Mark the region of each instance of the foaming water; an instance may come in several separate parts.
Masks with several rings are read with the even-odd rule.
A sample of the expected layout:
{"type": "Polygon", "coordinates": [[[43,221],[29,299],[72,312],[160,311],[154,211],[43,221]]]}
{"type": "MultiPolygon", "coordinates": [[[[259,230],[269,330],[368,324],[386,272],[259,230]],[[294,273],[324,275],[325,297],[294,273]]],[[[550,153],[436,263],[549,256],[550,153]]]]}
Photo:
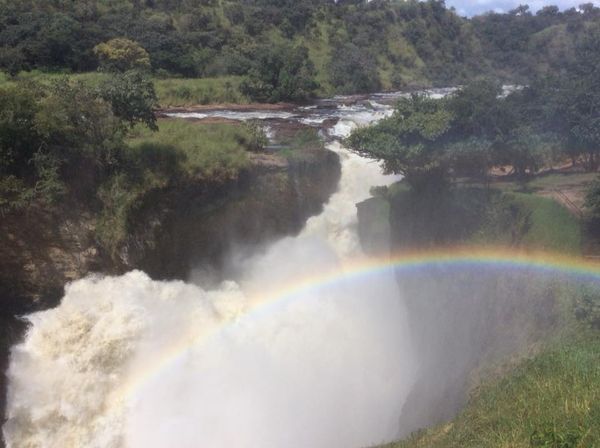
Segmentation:
{"type": "MultiPolygon", "coordinates": [[[[333,269],[344,270],[344,266],[362,256],[357,237],[355,204],[369,197],[370,186],[393,183],[395,177],[382,175],[379,166],[351,153],[335,141],[329,145],[343,160],[340,186],[320,215],[310,219],[299,237],[282,239],[251,259],[243,260],[243,277],[237,282],[224,282],[219,289],[207,291],[201,285],[154,281],[138,271],[120,277],[88,278],[68,285],[60,307],[27,317],[32,324],[24,342],[13,349],[9,373],[8,421],[2,430],[9,447],[330,447],[334,446],[361,447],[388,440],[397,436],[401,410],[414,380],[416,362],[412,354],[404,306],[390,270],[369,278],[348,278],[296,294],[292,300],[276,300],[253,313],[261,303],[302,280],[333,269]]],[[[332,136],[345,136],[355,125],[363,125],[390,113],[384,110],[350,110],[331,131],[332,136]]]]}

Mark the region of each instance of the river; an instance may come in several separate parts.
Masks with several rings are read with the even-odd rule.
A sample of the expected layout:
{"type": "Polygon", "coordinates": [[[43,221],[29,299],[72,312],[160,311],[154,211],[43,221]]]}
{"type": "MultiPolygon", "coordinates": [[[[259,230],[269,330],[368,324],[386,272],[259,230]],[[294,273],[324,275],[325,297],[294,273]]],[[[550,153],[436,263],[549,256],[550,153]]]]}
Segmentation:
{"type": "MultiPolygon", "coordinates": [[[[362,447],[394,439],[398,434],[403,405],[414,383],[418,362],[410,342],[405,305],[393,275],[388,271],[369,276],[355,275],[369,261],[361,250],[357,232],[356,204],[370,197],[370,187],[393,184],[399,178],[382,174],[380,166],[345,149],[340,141],[357,126],[365,126],[391,114],[392,104],[402,93],[355,98],[340,97],[286,110],[218,110],[171,114],[179,118],[261,119],[267,129],[283,122],[297,122],[320,128],[328,147],[341,158],[342,174],[338,189],[318,216],[310,218],[299,236],[285,238],[233,260],[241,275],[210,290],[200,282],[158,282],[138,270],[119,277],[94,276],[69,284],[59,307],[27,316],[31,325],[24,341],[12,349],[9,376],[7,421],[2,430],[8,447],[128,447],[251,447],[362,447]]],[[[450,89],[428,92],[433,96],[444,96],[450,89]]]]}

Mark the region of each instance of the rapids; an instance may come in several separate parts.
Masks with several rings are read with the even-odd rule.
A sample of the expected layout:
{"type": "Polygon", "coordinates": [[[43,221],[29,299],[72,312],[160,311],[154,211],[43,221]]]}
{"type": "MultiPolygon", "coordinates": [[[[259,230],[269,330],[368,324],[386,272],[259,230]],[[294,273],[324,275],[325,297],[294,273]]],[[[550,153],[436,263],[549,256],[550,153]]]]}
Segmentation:
{"type": "MultiPolygon", "coordinates": [[[[343,171],[339,187],[320,215],[311,218],[300,235],[273,243],[248,258],[233,260],[243,275],[213,290],[203,288],[201,281],[158,282],[138,271],[119,277],[91,277],[68,284],[60,307],[25,317],[31,325],[23,343],[12,348],[9,376],[7,422],[2,429],[8,448],[122,447],[126,448],[185,447],[361,447],[396,438],[402,407],[415,381],[417,362],[411,347],[405,307],[394,277],[388,273],[367,279],[343,278],[326,286],[316,285],[300,293],[289,294],[292,287],[363,256],[358,239],[355,204],[369,197],[370,187],[395,182],[397,177],[382,175],[379,165],[347,151],[339,141],[356,126],[366,125],[390,114],[394,96],[379,95],[347,106],[343,98],[285,112],[258,112],[214,111],[201,114],[242,120],[260,118],[272,126],[279,120],[293,120],[323,128],[328,147],[340,155],[343,171]],[[321,126],[327,119],[336,119],[333,126],[321,126]]],[[[175,114],[181,117],[203,118],[193,114],[175,114]]]]}

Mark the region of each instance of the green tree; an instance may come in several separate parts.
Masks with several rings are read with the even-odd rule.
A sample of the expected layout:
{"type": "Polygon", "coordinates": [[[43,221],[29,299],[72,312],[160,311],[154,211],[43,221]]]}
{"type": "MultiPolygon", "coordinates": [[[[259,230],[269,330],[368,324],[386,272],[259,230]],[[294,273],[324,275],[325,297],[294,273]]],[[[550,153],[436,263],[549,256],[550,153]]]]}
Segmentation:
{"type": "Polygon", "coordinates": [[[313,65],[308,57],[308,50],[303,46],[293,46],[289,43],[280,45],[258,47],[255,53],[254,62],[247,77],[240,86],[240,90],[245,94],[258,101],[276,102],[281,101],[301,101],[313,97],[318,85],[314,78],[316,73],[313,65]]]}
{"type": "Polygon", "coordinates": [[[138,123],[143,124],[153,130],[157,130],[156,117],[153,110],[158,106],[158,102],[153,82],[144,74],[138,71],[129,71],[124,73],[112,76],[110,80],[105,81],[100,87],[99,92],[100,97],[111,104],[113,114],[131,127],[138,123]]]}
{"type": "Polygon", "coordinates": [[[37,86],[30,84],[17,84],[17,86],[0,89],[0,138],[0,175],[6,175],[26,176],[30,168],[29,161],[41,144],[41,140],[35,131],[35,119],[38,108],[37,103],[37,97],[41,91],[37,86]]]}
{"type": "Polygon", "coordinates": [[[14,86],[0,90],[1,109],[0,120],[0,202],[3,207],[25,205],[25,199],[52,202],[68,191],[86,197],[94,193],[101,178],[117,166],[120,159],[125,127],[122,120],[113,114],[111,104],[99,96],[96,91],[82,84],[64,78],[47,86],[19,82],[14,86]]]}
{"type": "Polygon", "coordinates": [[[124,136],[121,121],[113,114],[111,104],[97,95],[97,93],[80,82],[72,82],[65,78],[53,84],[39,103],[35,119],[35,130],[43,141],[42,151],[55,158],[65,170],[66,179],[78,169],[91,163],[91,167],[107,167],[115,164],[118,160],[118,153],[121,148],[124,136]]]}
{"type": "Polygon", "coordinates": [[[94,47],[94,52],[98,59],[100,68],[105,71],[122,72],[135,69],[150,69],[150,57],[147,51],[136,42],[125,38],[116,38],[100,44],[94,47]]]}
{"type": "Polygon", "coordinates": [[[347,142],[349,146],[361,155],[383,161],[384,169],[388,172],[402,174],[413,188],[422,189],[445,184],[449,169],[447,154],[452,120],[452,114],[449,109],[447,100],[437,100],[414,94],[409,98],[400,100],[392,117],[383,120],[375,126],[359,129],[352,133],[347,142]]]}
{"type": "Polygon", "coordinates": [[[535,173],[554,152],[553,138],[540,127],[540,100],[527,89],[514,93],[502,99],[500,87],[487,81],[477,81],[446,98],[438,100],[415,94],[410,98],[400,100],[392,117],[383,120],[373,127],[360,129],[352,133],[348,141],[349,146],[362,155],[383,161],[386,170],[404,175],[407,181],[413,188],[422,189],[443,185],[450,176],[486,177],[489,170],[495,164],[512,165],[517,176],[522,176],[535,173]]]}
{"type": "Polygon", "coordinates": [[[377,90],[381,87],[376,62],[372,52],[367,49],[362,49],[351,43],[347,43],[338,48],[334,47],[331,61],[328,68],[331,85],[335,86],[336,92],[345,93],[372,92],[377,90]]]}

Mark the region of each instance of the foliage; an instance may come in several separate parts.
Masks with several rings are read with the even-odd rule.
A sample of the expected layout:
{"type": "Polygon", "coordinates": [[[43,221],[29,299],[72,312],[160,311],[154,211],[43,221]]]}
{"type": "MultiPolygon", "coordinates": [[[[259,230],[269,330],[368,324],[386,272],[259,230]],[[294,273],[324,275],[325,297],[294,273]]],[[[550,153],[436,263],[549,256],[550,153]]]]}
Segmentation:
{"type": "Polygon", "coordinates": [[[0,112],[0,202],[4,209],[26,207],[31,201],[54,202],[67,195],[76,198],[90,200],[94,197],[99,184],[121,166],[126,129],[136,123],[142,123],[151,128],[156,128],[153,110],[155,99],[152,84],[138,73],[128,73],[114,76],[111,83],[92,87],[84,82],[64,77],[48,80],[44,83],[21,81],[7,84],[0,89],[0,98],[2,105],[0,112]]]}
{"type": "Polygon", "coordinates": [[[150,68],[150,58],[146,50],[137,43],[125,38],[115,38],[95,46],[93,50],[99,61],[99,69],[112,72],[125,72],[131,70],[142,70],[150,68]]]}
{"type": "Polygon", "coordinates": [[[240,137],[240,141],[249,151],[258,152],[263,151],[269,142],[268,138],[266,134],[263,126],[260,122],[256,121],[248,121],[243,124],[246,132],[244,133],[247,135],[240,137]]]}
{"type": "Polygon", "coordinates": [[[576,296],[575,310],[575,314],[578,320],[585,322],[594,330],[600,330],[600,291],[596,286],[595,288],[590,286],[582,285],[579,292],[576,296]]]}
{"type": "Polygon", "coordinates": [[[216,124],[206,125],[178,120],[162,120],[159,124],[159,131],[155,133],[146,128],[137,127],[128,140],[130,156],[134,155],[138,158],[150,154],[158,160],[166,160],[162,157],[174,154],[179,168],[165,171],[182,172],[191,177],[198,177],[211,181],[223,181],[237,177],[240,171],[248,166],[248,160],[247,151],[251,149],[246,145],[252,145],[253,139],[247,127],[222,124],[216,124]]]}
{"type": "Polygon", "coordinates": [[[471,19],[462,18],[438,0],[416,1],[250,0],[241,2],[237,0],[207,1],[159,0],[148,1],[130,0],[71,2],[16,0],[10,2],[4,1],[0,10],[0,68],[11,74],[33,69],[78,71],[93,70],[100,65],[120,70],[149,65],[156,74],[170,73],[190,78],[250,75],[253,90],[263,91],[254,81],[261,78],[255,62],[265,48],[305,46],[309,50],[305,57],[316,69],[307,75],[321,83],[321,93],[366,91],[381,88],[388,89],[409,84],[457,84],[482,73],[526,83],[538,72],[558,73],[569,67],[571,50],[590,24],[599,20],[598,8],[588,6],[581,14],[573,9],[562,12],[548,7],[535,15],[526,10],[504,14],[491,13],[471,19]]]}
{"type": "Polygon", "coordinates": [[[37,110],[36,97],[36,87],[31,85],[22,84],[15,87],[0,89],[0,126],[0,174],[22,176],[28,169],[28,163],[36,149],[41,145],[36,133],[31,130],[35,128],[35,122],[37,110]]]}
{"type": "Polygon", "coordinates": [[[548,348],[538,355],[523,362],[505,377],[489,381],[476,390],[463,412],[453,421],[436,428],[417,433],[405,441],[387,445],[387,448],[411,448],[415,447],[446,448],[489,448],[501,446],[546,447],[560,448],[595,447],[600,441],[600,434],[597,422],[600,417],[600,371],[597,367],[600,357],[600,342],[597,334],[584,334],[580,336],[570,336],[548,348]]]}
{"type": "Polygon", "coordinates": [[[502,107],[502,100],[498,100],[498,89],[494,84],[477,82],[468,86],[449,98],[438,100],[415,94],[408,98],[399,101],[392,117],[386,119],[371,128],[355,130],[348,140],[350,146],[363,155],[383,161],[387,171],[402,174],[413,187],[419,189],[443,184],[451,172],[455,175],[484,175],[494,161],[492,151],[497,144],[497,137],[499,133],[499,111],[502,107]]]}
{"type": "Polygon", "coordinates": [[[600,179],[595,179],[590,185],[587,190],[584,205],[588,212],[590,218],[595,221],[600,220],[600,179]]]}
{"type": "Polygon", "coordinates": [[[64,79],[55,83],[48,89],[47,93],[38,103],[34,128],[42,143],[42,148],[55,157],[63,166],[75,169],[85,160],[89,160],[95,166],[109,166],[116,163],[122,138],[119,119],[113,115],[110,103],[101,98],[94,92],[80,83],[64,79]]]}
{"type": "Polygon", "coordinates": [[[142,123],[152,130],[157,130],[156,121],[154,110],[158,105],[158,101],[153,82],[141,72],[137,71],[128,71],[122,74],[115,74],[101,84],[100,89],[100,96],[106,101],[111,104],[114,115],[126,123],[131,127],[138,123],[142,123]]]}
{"type": "Polygon", "coordinates": [[[563,142],[570,152],[588,155],[588,166],[590,170],[594,170],[600,165],[600,116],[598,112],[600,108],[600,24],[588,29],[586,34],[576,42],[574,60],[570,69],[556,84],[555,88],[558,92],[554,94],[555,99],[553,112],[555,116],[555,123],[560,126],[563,142]]]}
{"type": "Polygon", "coordinates": [[[343,93],[351,93],[370,92],[378,90],[381,86],[377,69],[377,64],[373,54],[351,43],[347,43],[333,49],[333,55],[329,67],[330,81],[332,85],[337,86],[337,91],[343,93]]]}
{"type": "MultiPolygon", "coordinates": [[[[566,138],[554,124],[555,97],[568,94],[570,87],[561,85],[561,90],[549,89],[547,85],[542,83],[518,89],[505,97],[497,83],[484,80],[477,80],[460,89],[449,97],[439,100],[417,95],[399,101],[392,116],[367,129],[357,129],[348,140],[348,144],[358,152],[368,157],[383,161],[386,170],[402,174],[413,187],[438,186],[450,177],[486,178],[491,167],[510,165],[516,177],[522,179],[535,173],[561,155],[573,156],[571,152],[560,146],[561,139],[566,138]]],[[[595,120],[591,108],[584,119],[595,120]]]]}
{"type": "Polygon", "coordinates": [[[383,161],[386,171],[402,174],[410,185],[418,189],[433,184],[437,185],[444,182],[448,171],[448,166],[445,153],[452,117],[445,100],[437,100],[414,94],[409,98],[400,100],[392,117],[383,120],[373,127],[358,129],[348,139],[348,145],[362,155],[383,161]]]}
{"type": "Polygon", "coordinates": [[[254,62],[245,81],[241,84],[240,89],[242,93],[257,101],[275,102],[282,101],[301,101],[312,97],[318,86],[314,80],[315,74],[314,67],[308,57],[308,52],[306,48],[301,46],[292,46],[288,44],[265,46],[258,47],[254,56],[254,62]]]}
{"type": "Polygon", "coordinates": [[[241,77],[220,77],[218,78],[186,79],[178,79],[174,78],[164,79],[155,79],[155,85],[157,94],[161,107],[185,106],[190,105],[217,103],[227,103],[244,104],[249,102],[249,98],[244,95],[240,92],[241,77]]]}

